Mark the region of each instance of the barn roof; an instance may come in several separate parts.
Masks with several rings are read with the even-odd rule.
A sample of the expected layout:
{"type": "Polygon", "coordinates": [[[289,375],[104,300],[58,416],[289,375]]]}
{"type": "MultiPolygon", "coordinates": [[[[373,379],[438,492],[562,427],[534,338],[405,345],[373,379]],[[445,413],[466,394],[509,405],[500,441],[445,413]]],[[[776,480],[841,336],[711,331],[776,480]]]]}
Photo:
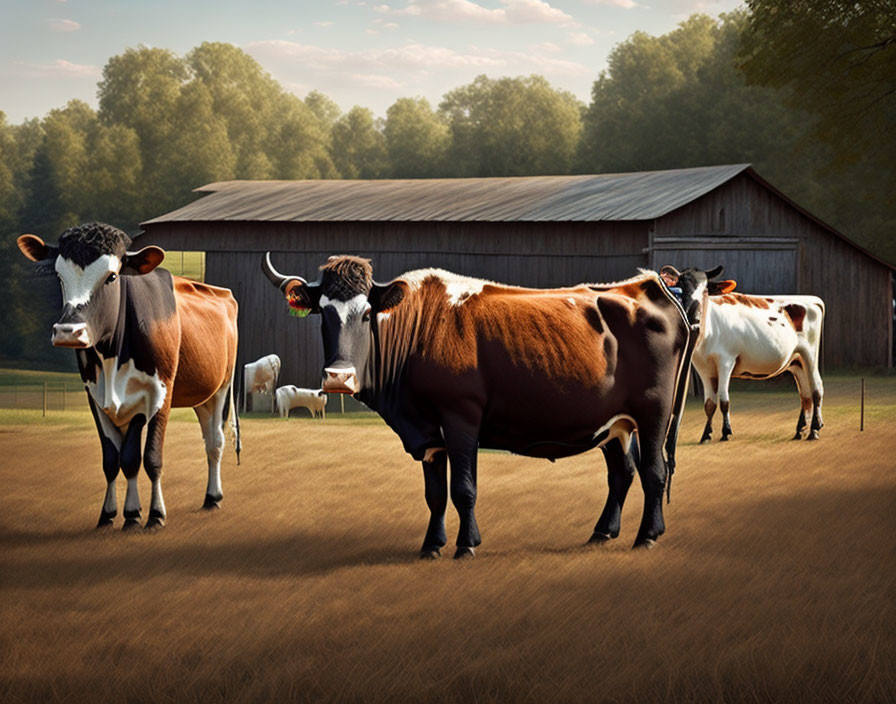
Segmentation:
{"type": "Polygon", "coordinates": [[[200,221],[271,221],[294,222],[359,221],[573,221],[648,220],[660,217],[697,199],[751,167],[747,164],[739,164],[658,171],[593,175],[440,179],[371,180],[225,181],[201,186],[195,191],[210,194],[181,208],[147,221],[143,225],[162,223],[200,221]]]}

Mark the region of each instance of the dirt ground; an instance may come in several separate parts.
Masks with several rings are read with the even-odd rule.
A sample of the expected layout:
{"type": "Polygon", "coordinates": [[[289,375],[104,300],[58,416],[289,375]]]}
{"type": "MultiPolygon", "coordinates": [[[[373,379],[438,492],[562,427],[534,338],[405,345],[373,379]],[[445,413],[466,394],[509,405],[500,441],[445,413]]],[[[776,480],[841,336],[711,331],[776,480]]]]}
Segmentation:
{"type": "MultiPolygon", "coordinates": [[[[858,378],[827,381],[826,424],[819,442],[791,442],[798,401],[794,391],[735,392],[732,402],[733,441],[699,446],[702,406],[695,401],[686,415],[665,535],[653,551],[630,551],[640,517],[641,493],[636,481],[625,509],[621,538],[605,548],[584,548],[607,492],[600,451],[552,463],[492,452],[480,455],[478,518],[484,541],[474,561],[421,562],[416,557],[427,521],[420,467],[401,451],[399,440],[376,419],[245,419],[243,459],[238,467],[230,447],[225,459],[223,510],[200,512],[206,477],[199,427],[186,411],[177,413],[168,433],[164,482],[169,525],[157,534],[93,531],[104,493],[98,442],[87,414],[40,422],[8,417],[0,432],[0,701],[183,702],[367,701],[412,702],[883,702],[896,700],[896,620],[893,609],[896,568],[896,377],[869,380],[865,432],[859,433],[858,378]]],[[[144,517],[148,514],[149,484],[141,477],[144,517]]],[[[449,548],[458,523],[449,505],[449,548]]]]}

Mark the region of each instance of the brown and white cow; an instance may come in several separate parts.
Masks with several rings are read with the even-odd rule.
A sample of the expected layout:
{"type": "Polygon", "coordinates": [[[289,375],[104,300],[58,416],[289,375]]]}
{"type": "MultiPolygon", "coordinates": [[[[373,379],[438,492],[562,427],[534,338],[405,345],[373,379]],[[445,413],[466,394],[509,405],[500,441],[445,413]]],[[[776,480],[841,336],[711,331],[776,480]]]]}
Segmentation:
{"type": "Polygon", "coordinates": [[[232,389],[237,347],[237,304],[229,290],[185,279],[156,268],[164,258],[164,251],[151,245],[136,252],[126,251],[131,242],[125,233],[108,225],[93,222],[65,230],[56,246],[47,245],[41,238],[28,234],[18,237],[18,247],[29,260],[41,262],[45,271],[55,270],[62,286],[63,314],[53,328],[52,345],[74,349],[101,442],[107,489],[97,528],[111,525],[117,514],[116,480],[120,469],[127,479],[124,529],[137,527],[142,516],[137,481],[141,461],[153,485],[147,529],[163,526],[167,515],[161,487],[163,441],[171,407],[193,407],[199,419],[208,459],[208,480],[204,508],[217,508],[222,497],[220,469],[224,440],[223,427],[229,415],[239,451],[239,430],[232,389]],[[147,440],[141,453],[141,438],[145,427],[147,440]]]}
{"type": "Polygon", "coordinates": [[[819,297],[802,295],[770,296],[734,294],[735,281],[711,281],[723,272],[721,266],[709,272],[687,269],[681,272],[667,266],[660,271],[668,285],[680,287],[686,300],[692,298],[697,274],[705,274],[709,280],[701,330],[693,355],[692,362],[703,383],[707,422],[700,442],[710,441],[712,419],[717,407],[723,415],[721,440],[726,441],[732,434],[729,413],[729,387],[731,378],[768,379],[789,371],[794,377],[802,401],[794,439],[801,439],[810,409],[813,413],[807,439],[816,440],[823,425],[821,410],[824,390],[819,370],[819,353],[825,310],[825,303],[819,297]]]}
{"type": "Polygon", "coordinates": [[[444,518],[449,490],[446,465],[451,461],[450,495],[460,518],[456,557],[470,557],[481,541],[474,510],[477,493],[477,449],[488,447],[551,460],[603,447],[608,467],[609,495],[590,541],[602,543],[619,536],[621,508],[637,468],[645,495],[644,513],[634,546],[652,546],[665,529],[661,496],[668,477],[662,448],[671,424],[678,387],[687,380],[685,355],[691,332],[683,310],[654,271],[617,284],[545,290],[518,288],[432,269],[408,272],[386,284],[374,283],[369,260],[347,256],[331,257],[323,267],[320,282],[309,284],[301,277],[280,275],[266,256],[261,268],[294,308],[321,315],[324,352],[323,389],[329,393],[350,393],[379,413],[400,437],[406,451],[423,465],[426,499],[431,515],[420,557],[435,558],[446,543],[444,518]]]}

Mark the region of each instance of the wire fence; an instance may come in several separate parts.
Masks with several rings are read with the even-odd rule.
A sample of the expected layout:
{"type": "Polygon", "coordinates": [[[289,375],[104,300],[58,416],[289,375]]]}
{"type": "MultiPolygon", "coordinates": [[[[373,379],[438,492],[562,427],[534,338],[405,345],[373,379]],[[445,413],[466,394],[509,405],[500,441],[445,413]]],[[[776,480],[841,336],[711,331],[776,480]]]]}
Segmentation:
{"type": "Polygon", "coordinates": [[[5,409],[30,410],[41,410],[44,416],[50,412],[58,412],[76,410],[87,410],[88,406],[83,385],[75,382],[44,382],[40,383],[0,385],[0,408],[5,409]]]}

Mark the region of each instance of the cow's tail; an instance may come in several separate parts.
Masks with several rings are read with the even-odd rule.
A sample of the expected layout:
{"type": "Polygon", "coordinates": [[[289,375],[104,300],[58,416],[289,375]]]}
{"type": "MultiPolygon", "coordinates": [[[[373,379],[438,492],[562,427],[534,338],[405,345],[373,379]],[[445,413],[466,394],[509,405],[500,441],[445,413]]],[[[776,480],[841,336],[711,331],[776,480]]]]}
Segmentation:
{"type": "Polygon", "coordinates": [[[240,463],[241,443],[238,407],[234,400],[236,379],[236,368],[233,373],[228,393],[228,398],[224,408],[222,422],[224,426],[225,434],[228,428],[233,436],[238,466],[240,463]]]}

